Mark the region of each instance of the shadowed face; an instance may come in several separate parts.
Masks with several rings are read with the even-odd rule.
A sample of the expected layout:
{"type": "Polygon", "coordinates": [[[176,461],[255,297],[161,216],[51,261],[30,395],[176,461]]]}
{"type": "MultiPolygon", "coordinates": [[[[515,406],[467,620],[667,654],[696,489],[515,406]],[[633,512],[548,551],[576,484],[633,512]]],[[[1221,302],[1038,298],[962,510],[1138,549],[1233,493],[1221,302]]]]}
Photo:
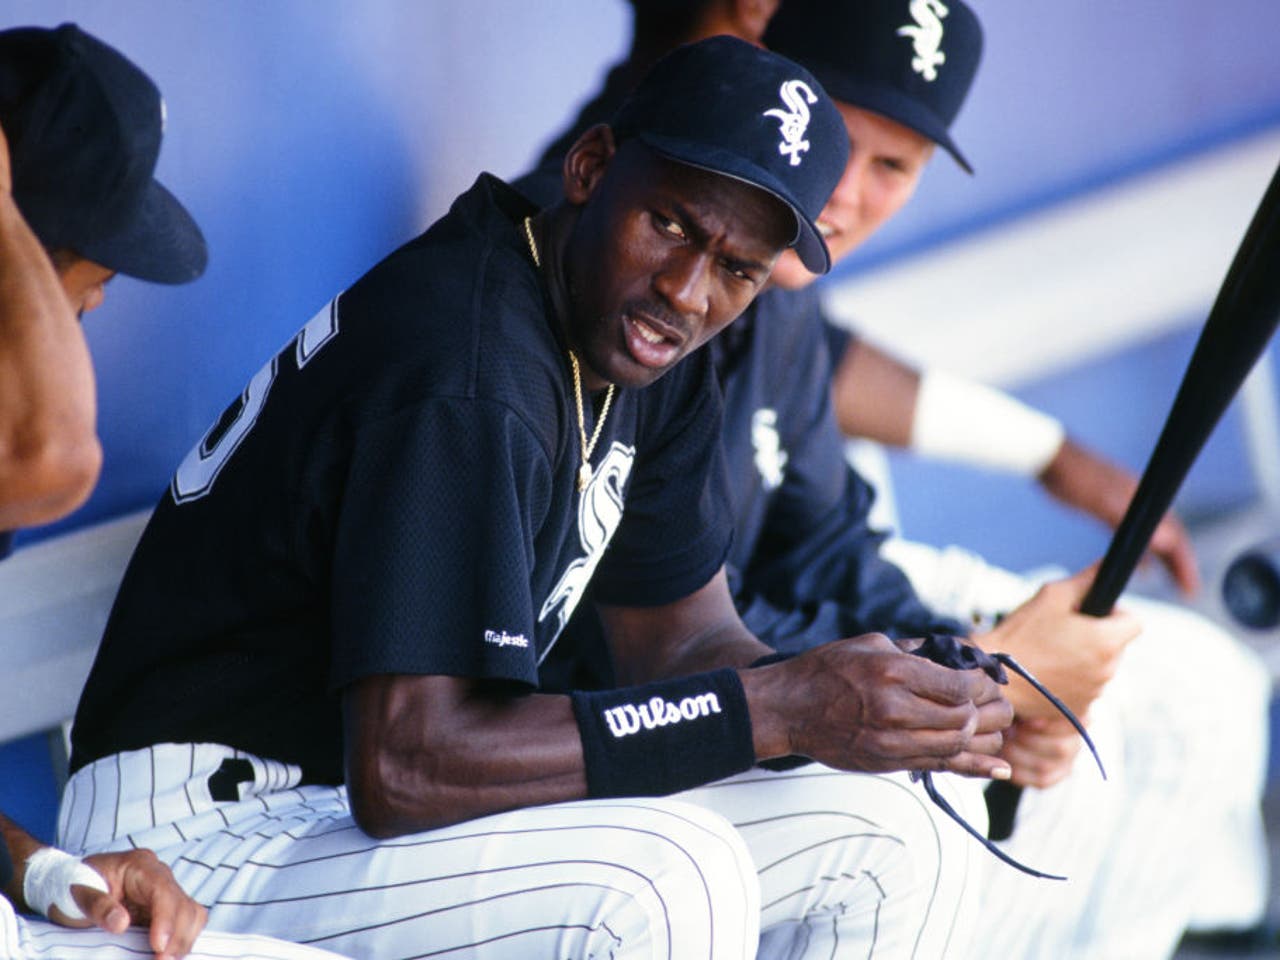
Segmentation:
{"type": "MultiPolygon", "coordinates": [[[[850,154],[844,173],[818,220],[818,225],[825,237],[833,265],[851,253],[903,207],[913,194],[934,148],[934,143],[921,134],[879,114],[837,101],[850,141],[850,154]]],[[[797,289],[813,281],[817,277],[805,269],[793,251],[788,251],[780,258],[773,275],[773,283],[784,288],[797,289]]]]}
{"type": "Polygon", "coordinates": [[[742,312],[765,283],[779,254],[795,233],[795,217],[786,205],[770,194],[736,180],[665,159],[633,139],[615,151],[603,150],[590,178],[575,199],[583,204],[566,249],[566,270],[570,301],[567,336],[592,375],[588,379],[595,388],[605,381],[635,387],[651,383],[725,327],[742,312]]]}
{"type": "Polygon", "coordinates": [[[54,263],[59,279],[73,310],[80,316],[100,306],[105,299],[105,285],[115,276],[115,272],[94,262],[72,254],[60,254],[54,257],[54,263]]]}

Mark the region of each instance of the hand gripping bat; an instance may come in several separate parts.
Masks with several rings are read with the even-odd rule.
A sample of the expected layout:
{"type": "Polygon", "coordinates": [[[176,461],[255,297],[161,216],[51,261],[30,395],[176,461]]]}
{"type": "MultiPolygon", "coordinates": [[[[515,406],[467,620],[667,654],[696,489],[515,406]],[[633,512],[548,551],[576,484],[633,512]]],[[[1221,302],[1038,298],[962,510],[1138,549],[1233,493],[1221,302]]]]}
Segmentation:
{"type": "MultiPolygon", "coordinates": [[[[1258,207],[1231,264],[1200,335],[1169,414],[1131,502],[1112,539],[1080,611],[1099,618],[1109,614],[1202,447],[1268,343],[1280,319],[1280,171],[1278,167],[1258,207]]],[[[1011,833],[1021,788],[1005,782],[992,782],[986,792],[990,818],[989,835],[993,840],[1006,839],[1011,833]]]]}

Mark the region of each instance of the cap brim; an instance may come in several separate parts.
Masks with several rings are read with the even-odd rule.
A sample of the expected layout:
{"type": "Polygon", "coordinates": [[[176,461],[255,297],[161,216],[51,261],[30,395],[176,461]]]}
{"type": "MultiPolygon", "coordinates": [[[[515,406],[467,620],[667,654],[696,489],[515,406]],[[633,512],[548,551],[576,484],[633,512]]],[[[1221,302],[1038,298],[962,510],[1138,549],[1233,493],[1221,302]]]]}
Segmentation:
{"type": "Polygon", "coordinates": [[[939,116],[928,109],[918,100],[886,84],[852,79],[843,71],[820,63],[811,68],[833,100],[877,113],[922,135],[947,151],[968,174],[973,174],[972,166],[951,137],[947,126],[939,116]]]}
{"type": "Polygon", "coordinates": [[[157,181],[152,180],[139,208],[127,224],[110,235],[77,246],[75,252],[111,270],[146,281],[168,284],[182,284],[196,279],[205,271],[208,259],[207,246],[198,225],[177,199],[157,181]]]}
{"type": "Polygon", "coordinates": [[[822,274],[829,272],[831,264],[828,249],[817,227],[790,198],[783,185],[766,170],[738,154],[640,130],[635,136],[665,157],[687,165],[732,178],[764,191],[785,204],[791,211],[796,220],[797,232],[789,246],[795,249],[802,263],[811,273],[822,274]]]}

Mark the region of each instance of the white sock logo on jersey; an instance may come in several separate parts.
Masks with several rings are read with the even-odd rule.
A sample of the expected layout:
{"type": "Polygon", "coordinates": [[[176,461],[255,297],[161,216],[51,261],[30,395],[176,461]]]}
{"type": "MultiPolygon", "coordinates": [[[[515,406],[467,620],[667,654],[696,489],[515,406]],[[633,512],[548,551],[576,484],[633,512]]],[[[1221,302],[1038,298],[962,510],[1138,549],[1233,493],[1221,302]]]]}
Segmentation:
{"type": "Polygon", "coordinates": [[[760,475],[765,490],[773,490],[781,485],[788,456],[782,445],[777,428],[777,412],[770,408],[759,408],[753,414],[751,424],[751,440],[754,451],[754,463],[760,475]]]}
{"type": "Polygon", "coordinates": [[[937,78],[937,67],[944,63],[946,58],[941,49],[944,29],[941,21],[950,11],[940,0],[912,0],[909,10],[917,23],[900,27],[896,34],[912,38],[914,54],[912,61],[912,69],[927,81],[932,82],[937,78]]]}
{"type": "Polygon", "coordinates": [[[578,528],[580,541],[586,554],[572,562],[558,581],[540,610],[538,622],[545,621],[553,612],[558,614],[555,636],[559,635],[582,596],[607,546],[622,518],[624,506],[623,490],[631,472],[636,448],[614,441],[578,501],[578,528]]]}
{"type": "Polygon", "coordinates": [[[625,704],[605,709],[603,713],[612,735],[618,739],[639,732],[642,725],[645,731],[685,721],[695,720],[716,713],[722,713],[716,693],[709,693],[683,698],[678,704],[659,697],[653,697],[645,704],[625,704]]]}

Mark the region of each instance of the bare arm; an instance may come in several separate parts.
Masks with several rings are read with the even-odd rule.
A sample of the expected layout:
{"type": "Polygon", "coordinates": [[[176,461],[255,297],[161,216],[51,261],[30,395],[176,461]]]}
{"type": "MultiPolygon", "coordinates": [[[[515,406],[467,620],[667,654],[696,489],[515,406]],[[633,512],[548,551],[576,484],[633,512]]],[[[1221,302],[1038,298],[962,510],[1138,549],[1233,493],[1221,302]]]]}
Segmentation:
{"type": "MultiPolygon", "coordinates": [[[[1113,528],[1119,525],[1138,486],[1138,480],[1127,470],[1084,448],[1068,437],[1055,456],[1037,478],[1046,491],[1061,502],[1094,516],[1113,528]]],[[[1169,511],[1162,519],[1151,537],[1150,551],[1166,569],[1184,595],[1192,596],[1199,590],[1200,579],[1195,553],[1186,529],[1176,515],[1169,511]]]]}
{"type": "Polygon", "coordinates": [[[560,695],[516,695],[489,684],[455,677],[388,675],[365,678],[350,686],[343,696],[346,778],[354,817],[365,833],[382,838],[431,829],[509,809],[584,798],[587,792],[581,744],[569,697],[560,695]]]}
{"type": "MultiPolygon", "coordinates": [[[[985,777],[1006,775],[1007,766],[993,755],[1001,748],[1000,732],[1013,717],[999,687],[980,671],[954,671],[906,653],[882,635],[871,634],[824,644],[783,662],[742,672],[758,760],[798,753],[840,769],[863,771],[938,769],[985,777]]],[[[736,614],[723,572],[681,603],[662,608],[601,608],[620,678],[628,684],[726,666],[743,667],[771,651],[746,631],[736,614]]]]}
{"type": "Polygon", "coordinates": [[[0,132],[0,531],[53,520],[80,505],[90,493],[100,468],[101,452],[96,433],[96,401],[92,362],[83,334],[46,252],[22,218],[11,195],[7,143],[0,132]]]}
{"type": "MultiPolygon", "coordinates": [[[[588,794],[582,743],[569,696],[541,694],[518,695],[493,684],[440,676],[375,676],[356,682],[343,694],[346,778],[356,822],[371,836],[386,837],[430,829],[504,810],[583,798],[588,794]]],[[[980,671],[952,671],[903,652],[881,635],[828,644],[784,663],[742,671],[757,760],[799,753],[850,770],[946,769],[979,776],[1004,775],[1008,767],[995,756],[1013,712],[995,684],[980,671]]],[[[741,627],[722,572],[702,589],[673,604],[652,608],[601,608],[623,685],[634,685],[726,667],[742,668],[770,651],[741,627]]]]}
{"type": "MultiPolygon", "coordinates": [[[[921,381],[921,371],[860,338],[851,341],[837,364],[832,381],[832,398],[839,427],[848,436],[863,437],[898,448],[911,448],[921,381]]],[[[1097,518],[1113,528],[1119,524],[1137,487],[1137,479],[1128,471],[1068,437],[1064,438],[1054,455],[1035,478],[1045,491],[1060,502],[1097,518]]],[[[1184,594],[1191,595],[1198,589],[1199,579],[1194,552],[1186,530],[1172,512],[1164,517],[1151,539],[1151,553],[1160,560],[1184,594]]],[[[1000,423],[973,424],[971,437],[961,438],[970,448],[979,447],[1001,428],[1000,423]]]]}
{"type": "Polygon", "coordinates": [[[832,385],[832,399],[838,425],[846,436],[867,438],[886,445],[902,448],[909,447],[920,381],[920,371],[859,337],[851,340],[836,365],[832,385]]]}
{"type": "MultiPolygon", "coordinates": [[[[1116,672],[1125,649],[1141,630],[1139,620],[1120,609],[1102,618],[1083,615],[1078,610],[1097,570],[1092,566],[1066,579],[1044,585],[1033,597],[1006,616],[995,628],[972,639],[984,651],[1009,653],[1060,698],[1079,716],[1083,716],[1116,672]]],[[[1012,676],[1006,693],[1019,719],[1039,718],[1052,721],[1060,718],[1056,709],[1020,677],[1012,676]]]]}

